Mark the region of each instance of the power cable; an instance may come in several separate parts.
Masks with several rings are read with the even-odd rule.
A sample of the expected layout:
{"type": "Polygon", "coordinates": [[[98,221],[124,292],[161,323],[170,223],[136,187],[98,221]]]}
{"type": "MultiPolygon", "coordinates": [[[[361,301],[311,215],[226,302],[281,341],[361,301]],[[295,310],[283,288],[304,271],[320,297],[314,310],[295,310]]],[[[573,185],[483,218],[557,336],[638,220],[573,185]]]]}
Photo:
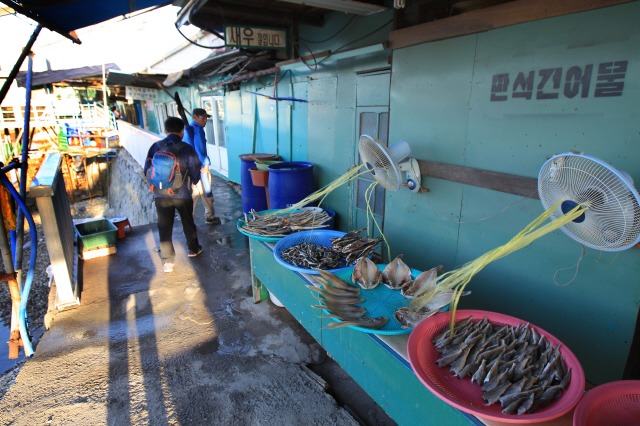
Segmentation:
{"type": "MultiPolygon", "coordinates": [[[[175,23],[175,27],[179,34],[192,44],[202,48],[213,49],[217,49],[225,46],[208,46],[202,45],[192,40],[180,31],[180,29],[177,24],[178,23],[175,23]]],[[[221,38],[221,36],[220,35],[216,33],[215,35],[221,38]]]]}
{"type": "Polygon", "coordinates": [[[297,47],[298,53],[300,57],[302,62],[312,71],[316,71],[319,64],[323,63],[325,61],[333,55],[340,52],[346,47],[364,39],[380,31],[389,24],[393,22],[393,18],[378,28],[367,34],[359,38],[348,43],[343,45],[332,52],[327,56],[320,61],[317,61],[315,56],[312,52],[310,48],[305,44],[300,42],[294,43],[294,48],[296,44],[300,44],[304,46],[308,50],[312,57],[314,61],[314,68],[311,68],[307,62],[302,59],[303,57],[300,51],[299,47],[297,47]]]}
{"type": "Polygon", "coordinates": [[[326,39],[317,41],[313,41],[305,39],[301,37],[298,37],[299,40],[302,40],[308,43],[316,44],[317,43],[322,43],[328,41],[332,39],[342,32],[357,16],[358,15],[354,15],[340,30],[333,35],[326,39]]]}

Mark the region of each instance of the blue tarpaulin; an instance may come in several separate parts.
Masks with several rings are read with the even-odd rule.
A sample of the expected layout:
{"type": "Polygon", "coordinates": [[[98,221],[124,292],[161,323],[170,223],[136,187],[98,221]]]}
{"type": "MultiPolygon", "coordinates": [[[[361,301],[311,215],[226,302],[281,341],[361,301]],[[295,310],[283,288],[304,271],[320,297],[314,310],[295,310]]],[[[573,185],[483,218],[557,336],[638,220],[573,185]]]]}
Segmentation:
{"type": "Polygon", "coordinates": [[[61,28],[69,32],[78,29],[106,21],[115,17],[134,12],[146,8],[168,3],[166,0],[84,0],[57,2],[50,2],[54,5],[48,5],[49,1],[35,0],[23,0],[19,3],[24,7],[36,13],[41,17],[56,24],[61,28]]]}

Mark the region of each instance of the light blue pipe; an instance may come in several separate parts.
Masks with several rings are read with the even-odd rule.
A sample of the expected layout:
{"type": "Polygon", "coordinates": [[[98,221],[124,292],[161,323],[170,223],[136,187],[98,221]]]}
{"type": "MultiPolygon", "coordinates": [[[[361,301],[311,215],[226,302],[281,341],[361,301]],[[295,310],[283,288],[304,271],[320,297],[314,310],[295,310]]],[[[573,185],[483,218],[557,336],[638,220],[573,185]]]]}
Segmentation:
{"type": "Polygon", "coordinates": [[[34,353],[26,328],[26,307],[32,283],[36,265],[37,245],[38,240],[37,237],[36,226],[30,213],[24,202],[4,173],[0,175],[3,183],[8,189],[20,208],[23,212],[29,224],[31,235],[31,248],[29,268],[24,287],[21,294],[21,299],[20,308],[18,314],[18,323],[24,347],[25,354],[27,358],[31,358],[34,353]]]}

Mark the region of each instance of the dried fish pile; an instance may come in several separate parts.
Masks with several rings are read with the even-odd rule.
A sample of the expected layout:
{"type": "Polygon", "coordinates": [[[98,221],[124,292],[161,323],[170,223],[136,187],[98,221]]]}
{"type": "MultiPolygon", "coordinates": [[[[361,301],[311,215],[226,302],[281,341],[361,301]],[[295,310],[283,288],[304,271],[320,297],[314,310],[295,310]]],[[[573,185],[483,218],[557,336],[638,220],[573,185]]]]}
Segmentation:
{"type": "Polygon", "coordinates": [[[516,327],[506,325],[502,326],[493,325],[486,317],[482,320],[474,323],[471,317],[456,323],[452,337],[448,327],[431,341],[441,355],[437,363],[441,368],[449,366],[454,376],[463,379],[469,375],[472,382],[479,384],[484,393],[482,397],[489,405],[500,402],[504,414],[530,414],[545,407],[554,400],[558,400],[568,385],[571,377],[571,369],[567,369],[559,344],[555,347],[534,329],[527,324],[521,324],[516,327]]]}
{"type": "Polygon", "coordinates": [[[333,318],[340,319],[342,322],[334,322],[322,328],[330,329],[348,326],[354,326],[373,329],[379,329],[385,325],[388,321],[388,317],[381,317],[375,318],[367,317],[363,317],[366,311],[364,307],[354,305],[365,300],[361,297],[358,297],[360,293],[360,289],[347,283],[332,273],[317,269],[316,270],[323,278],[314,278],[322,284],[323,289],[312,286],[306,286],[313,292],[319,293],[322,297],[317,296],[313,293],[313,297],[323,303],[323,305],[316,305],[312,308],[323,309],[329,311],[330,315],[322,315],[321,318],[333,318]]]}
{"type": "Polygon", "coordinates": [[[381,237],[371,239],[363,237],[359,237],[359,234],[366,229],[364,227],[363,229],[351,231],[342,237],[330,239],[332,243],[331,249],[336,252],[344,254],[346,257],[347,266],[353,265],[361,259],[369,257],[373,252],[376,245],[382,241],[381,237]]]}
{"type": "Polygon", "coordinates": [[[308,269],[337,269],[346,266],[346,262],[344,256],[331,250],[331,248],[307,242],[303,242],[289,247],[281,253],[280,257],[286,262],[301,268],[308,269]]]}
{"type": "MultiPolygon", "coordinates": [[[[419,294],[425,294],[437,286],[437,274],[444,269],[442,265],[420,274],[413,281],[411,270],[401,259],[404,255],[400,254],[380,272],[379,267],[367,258],[362,258],[356,265],[352,273],[352,281],[367,290],[375,289],[381,283],[393,290],[400,290],[404,297],[410,299],[419,294]]],[[[417,311],[413,311],[406,307],[398,308],[394,313],[394,318],[401,324],[401,328],[405,329],[414,328],[422,321],[439,312],[451,303],[454,295],[453,290],[440,293],[436,293],[430,301],[417,311]]],[[[470,294],[470,292],[464,292],[462,296],[470,294]]]]}
{"type": "Polygon", "coordinates": [[[313,211],[305,211],[289,213],[282,215],[259,215],[254,209],[248,214],[244,214],[244,223],[243,232],[260,237],[277,238],[286,236],[299,231],[314,230],[329,227],[330,225],[324,223],[330,220],[330,216],[324,210],[320,213],[313,211]]]}

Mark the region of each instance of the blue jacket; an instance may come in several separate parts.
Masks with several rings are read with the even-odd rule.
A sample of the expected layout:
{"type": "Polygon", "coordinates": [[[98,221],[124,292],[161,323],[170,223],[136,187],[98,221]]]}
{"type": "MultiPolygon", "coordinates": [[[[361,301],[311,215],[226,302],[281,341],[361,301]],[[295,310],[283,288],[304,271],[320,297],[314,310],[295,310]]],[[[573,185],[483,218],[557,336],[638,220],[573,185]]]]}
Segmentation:
{"type": "MultiPolygon", "coordinates": [[[[154,198],[162,197],[167,198],[191,199],[192,195],[191,184],[197,184],[200,180],[200,170],[202,167],[201,163],[193,147],[187,145],[178,151],[178,161],[182,174],[189,176],[190,181],[185,179],[185,181],[176,195],[172,196],[163,196],[154,194],[154,198]]],[[[155,153],[159,150],[161,144],[165,143],[170,146],[181,141],[177,134],[168,134],[165,139],[154,144],[149,149],[145,163],[144,171],[145,177],[151,165],[151,162],[155,153]]]]}
{"type": "Polygon", "coordinates": [[[203,166],[210,166],[210,160],[207,154],[206,137],[204,129],[201,125],[195,122],[191,122],[190,126],[185,127],[184,137],[183,137],[182,141],[187,143],[192,146],[195,150],[203,166]]]}

